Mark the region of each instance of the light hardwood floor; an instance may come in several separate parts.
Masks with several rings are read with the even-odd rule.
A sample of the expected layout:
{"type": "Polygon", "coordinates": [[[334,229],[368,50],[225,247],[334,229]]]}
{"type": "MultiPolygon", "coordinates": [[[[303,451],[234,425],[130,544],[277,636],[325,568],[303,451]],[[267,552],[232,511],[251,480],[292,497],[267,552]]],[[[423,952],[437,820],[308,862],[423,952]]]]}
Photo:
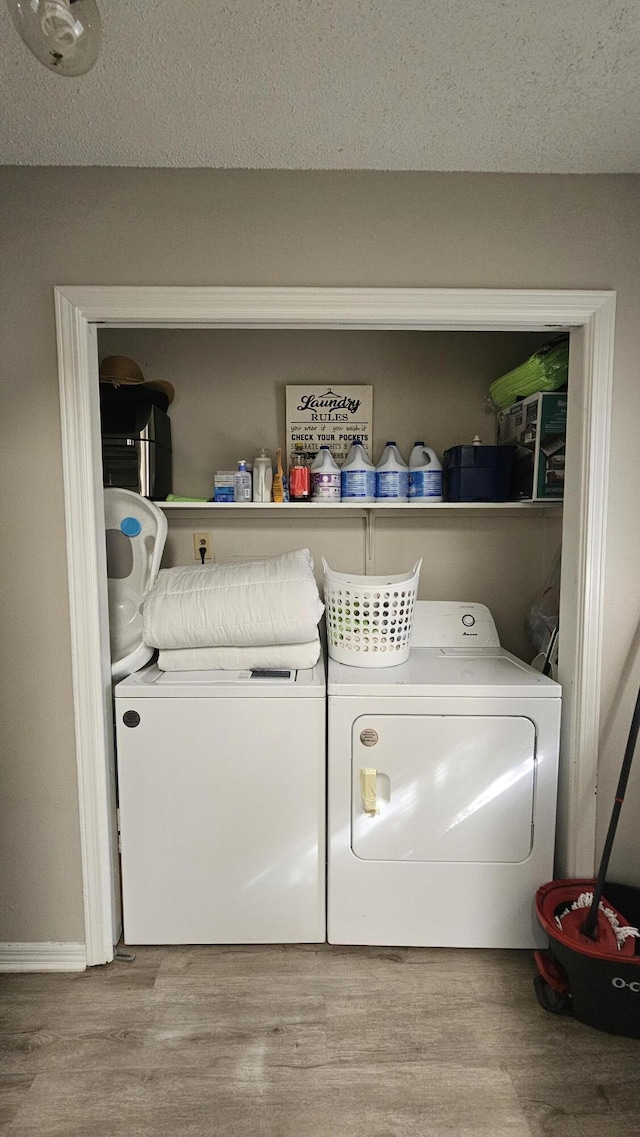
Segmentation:
{"type": "Polygon", "coordinates": [[[530,952],[334,947],[324,946],[137,948],[136,960],[69,975],[14,975],[1,977],[0,1134],[4,1137],[430,1137],[640,1137],[640,1041],[611,1036],[539,1009],[531,987],[534,968],[530,952]]]}

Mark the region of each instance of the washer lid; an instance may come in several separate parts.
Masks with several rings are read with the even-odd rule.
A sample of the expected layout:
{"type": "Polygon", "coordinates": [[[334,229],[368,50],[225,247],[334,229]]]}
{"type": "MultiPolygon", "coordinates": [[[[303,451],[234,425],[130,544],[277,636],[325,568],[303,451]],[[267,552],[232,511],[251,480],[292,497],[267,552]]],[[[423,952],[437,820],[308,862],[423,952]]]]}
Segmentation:
{"type": "Polygon", "coordinates": [[[447,696],[560,698],[561,686],[501,648],[412,648],[409,659],[406,663],[394,667],[366,669],[344,665],[329,659],[328,690],[329,695],[366,695],[406,697],[447,696]]]}
{"type": "Polygon", "coordinates": [[[261,669],[163,672],[154,664],[126,678],[117,685],[114,692],[116,698],[263,698],[322,698],[325,694],[324,666],[321,659],[313,669],[281,670],[268,672],[261,669]]]}

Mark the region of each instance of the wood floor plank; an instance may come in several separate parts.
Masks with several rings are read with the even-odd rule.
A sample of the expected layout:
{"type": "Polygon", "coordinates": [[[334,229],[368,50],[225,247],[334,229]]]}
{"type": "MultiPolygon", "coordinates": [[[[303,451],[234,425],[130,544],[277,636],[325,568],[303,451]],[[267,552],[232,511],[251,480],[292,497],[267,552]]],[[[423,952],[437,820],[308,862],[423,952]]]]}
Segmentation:
{"type": "Polygon", "coordinates": [[[578,1117],[560,1107],[549,1105],[543,1102],[534,1101],[522,1103],[523,1109],[529,1125],[531,1137],[581,1137],[578,1117]]]}
{"type": "MultiPolygon", "coordinates": [[[[616,1114],[614,1127],[611,1131],[613,1137],[640,1137],[640,1117],[636,1111],[632,1113],[616,1114]]],[[[577,1118],[579,1137],[602,1137],[603,1133],[601,1119],[595,1116],[582,1115],[577,1118]]]]}
{"type": "Polygon", "coordinates": [[[153,1014],[152,993],[135,990],[123,993],[103,988],[90,991],[79,991],[78,995],[66,995],[62,998],[30,997],[5,1003],[0,1009],[0,1031],[40,1030],[63,1031],[71,1030],[78,1031],[90,1030],[98,1023],[105,1029],[126,1029],[127,1023],[142,1023],[150,1021],[153,1014]]]}
{"type": "Polygon", "coordinates": [[[364,1068],[276,1069],[267,1080],[258,1077],[253,1085],[228,1083],[222,1087],[205,1073],[151,1071],[143,1075],[136,1071],[38,1075],[16,1121],[6,1129],[6,1137],[66,1137],[99,1132],[102,1125],[109,1124],[113,1135],[132,1130],[158,1137],[170,1134],[244,1134],[262,1133],[284,1137],[306,1134],[321,1137],[332,1135],[419,1134],[426,1137],[451,1137],[452,1133],[473,1137],[529,1137],[529,1130],[508,1077],[499,1071],[464,1071],[439,1067],[434,1076],[422,1067],[393,1068],[387,1078],[364,1068]]]}
{"type": "Polygon", "coordinates": [[[155,965],[143,959],[132,964],[116,963],[90,968],[83,972],[65,973],[20,973],[0,975],[0,1006],[15,1001],[43,995],[51,999],[62,999],[71,994],[76,998],[84,997],[90,1000],[93,991],[117,990],[123,992],[139,989],[153,988],[159,968],[159,961],[155,965]]]}
{"type": "Polygon", "coordinates": [[[400,1051],[419,1055],[430,1062],[474,1064],[502,1063],[509,1054],[516,1052],[529,1057],[542,1054],[554,1062],[560,1061],[575,1042],[575,1023],[545,1017],[538,1007],[509,1003],[497,1004],[489,998],[447,995],[425,997],[420,991],[411,996],[386,995],[369,998],[355,995],[348,1000],[330,997],[327,1001],[327,1045],[346,1060],[367,1053],[400,1051]]]}
{"type": "Polygon", "coordinates": [[[607,1051],[605,1041],[609,1036],[602,1036],[604,1045],[597,1053],[580,1051],[580,1042],[583,1032],[591,1029],[576,1025],[574,1050],[564,1053],[561,1062],[551,1061],[551,1056],[532,1056],[526,1059],[510,1057],[506,1059],[504,1068],[510,1075],[520,1100],[542,1099],[546,1104],[570,1111],[608,1114],[614,1111],[632,1111],[635,1107],[640,1117],[640,1043],[629,1039],[625,1048],[607,1051]]]}
{"type": "Polygon", "coordinates": [[[631,1060],[623,1065],[622,1070],[626,1067],[629,1077],[621,1077],[620,1063],[616,1062],[612,1071],[602,1078],[601,1089],[614,1111],[619,1112],[630,1112],[640,1119],[640,1044],[638,1044],[638,1052],[635,1056],[634,1069],[632,1070],[631,1060]]]}
{"type": "Polygon", "coordinates": [[[0,1074],[0,1128],[11,1121],[25,1098],[33,1082],[33,1075],[25,1073],[10,1074],[3,1070],[0,1074]]]}
{"type": "Polygon", "coordinates": [[[319,997],[286,994],[276,1001],[256,990],[241,997],[229,995],[222,987],[215,995],[204,993],[196,1000],[180,999],[180,992],[170,991],[160,1000],[152,994],[141,1001],[138,995],[135,1005],[103,996],[90,1008],[84,1000],[79,1006],[68,1001],[42,1009],[45,1023],[0,1033],[1,1066],[8,1072],[27,1069],[33,1073],[53,1068],[63,1070],[100,1068],[125,1069],[131,1066],[170,1069],[177,1067],[207,1068],[219,1060],[232,1061],[257,1052],[263,1065],[308,1065],[326,1061],[325,1001],[319,997]]]}
{"type": "Polygon", "coordinates": [[[408,983],[416,981],[417,972],[409,969],[419,969],[422,980],[435,982],[447,975],[463,981],[464,977],[494,976],[504,985],[507,976],[514,976],[516,981],[527,981],[526,977],[535,973],[531,953],[524,952],[388,947],[356,947],[327,945],[229,945],[198,947],[176,947],[169,949],[134,949],[139,952],[156,951],[165,953],[160,957],[159,972],[160,977],[178,974],[219,978],[266,975],[316,975],[323,978],[354,977],[364,974],[385,977],[392,973],[405,976],[408,983]]]}
{"type": "Polygon", "coordinates": [[[429,952],[422,949],[411,949],[411,955],[395,949],[335,949],[327,951],[277,952],[267,949],[262,960],[259,953],[238,949],[208,959],[201,954],[184,956],[181,967],[160,967],[155,989],[159,995],[179,985],[184,998],[197,1002],[208,991],[225,988],[226,992],[240,994],[260,984],[260,991],[271,993],[276,1000],[281,993],[295,991],[346,1000],[357,996],[365,1000],[389,997],[425,1002],[437,1000],[461,1005],[480,998],[489,1003],[511,1005],[520,1001],[532,1006],[532,967],[530,960],[507,958],[504,968],[490,958],[491,953],[476,953],[475,968],[468,953],[462,952],[458,961],[455,952],[429,952]]]}

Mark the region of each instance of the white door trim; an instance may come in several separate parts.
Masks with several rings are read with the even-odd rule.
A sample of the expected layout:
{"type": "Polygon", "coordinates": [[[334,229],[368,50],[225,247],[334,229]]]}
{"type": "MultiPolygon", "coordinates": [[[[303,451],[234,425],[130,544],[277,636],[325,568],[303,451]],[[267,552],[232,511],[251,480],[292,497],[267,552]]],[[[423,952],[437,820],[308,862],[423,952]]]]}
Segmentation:
{"type": "Polygon", "coordinates": [[[589,875],[593,869],[601,671],[604,565],[615,306],[615,292],[604,291],[377,288],[231,288],[59,286],[55,290],[58,343],[76,737],[87,964],[101,964],[113,958],[113,777],[104,530],[97,372],[97,325],[149,327],[288,327],[453,330],[534,330],[575,329],[566,457],[572,473],[565,506],[565,548],[563,560],[561,678],[564,688],[564,739],[561,793],[561,871],[567,875],[589,875]]]}

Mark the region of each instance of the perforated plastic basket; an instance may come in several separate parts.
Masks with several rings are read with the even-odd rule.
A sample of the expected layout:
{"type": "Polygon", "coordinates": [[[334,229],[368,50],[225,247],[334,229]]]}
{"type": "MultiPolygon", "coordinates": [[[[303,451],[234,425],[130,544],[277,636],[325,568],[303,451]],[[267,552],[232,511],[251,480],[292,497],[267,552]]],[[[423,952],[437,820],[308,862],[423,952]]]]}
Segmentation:
{"type": "Polygon", "coordinates": [[[408,659],[421,560],[416,563],[410,573],[386,576],[360,576],[334,572],[323,558],[324,580],[324,598],[326,609],[329,656],[338,662],[359,667],[387,667],[401,664],[408,659]]]}

